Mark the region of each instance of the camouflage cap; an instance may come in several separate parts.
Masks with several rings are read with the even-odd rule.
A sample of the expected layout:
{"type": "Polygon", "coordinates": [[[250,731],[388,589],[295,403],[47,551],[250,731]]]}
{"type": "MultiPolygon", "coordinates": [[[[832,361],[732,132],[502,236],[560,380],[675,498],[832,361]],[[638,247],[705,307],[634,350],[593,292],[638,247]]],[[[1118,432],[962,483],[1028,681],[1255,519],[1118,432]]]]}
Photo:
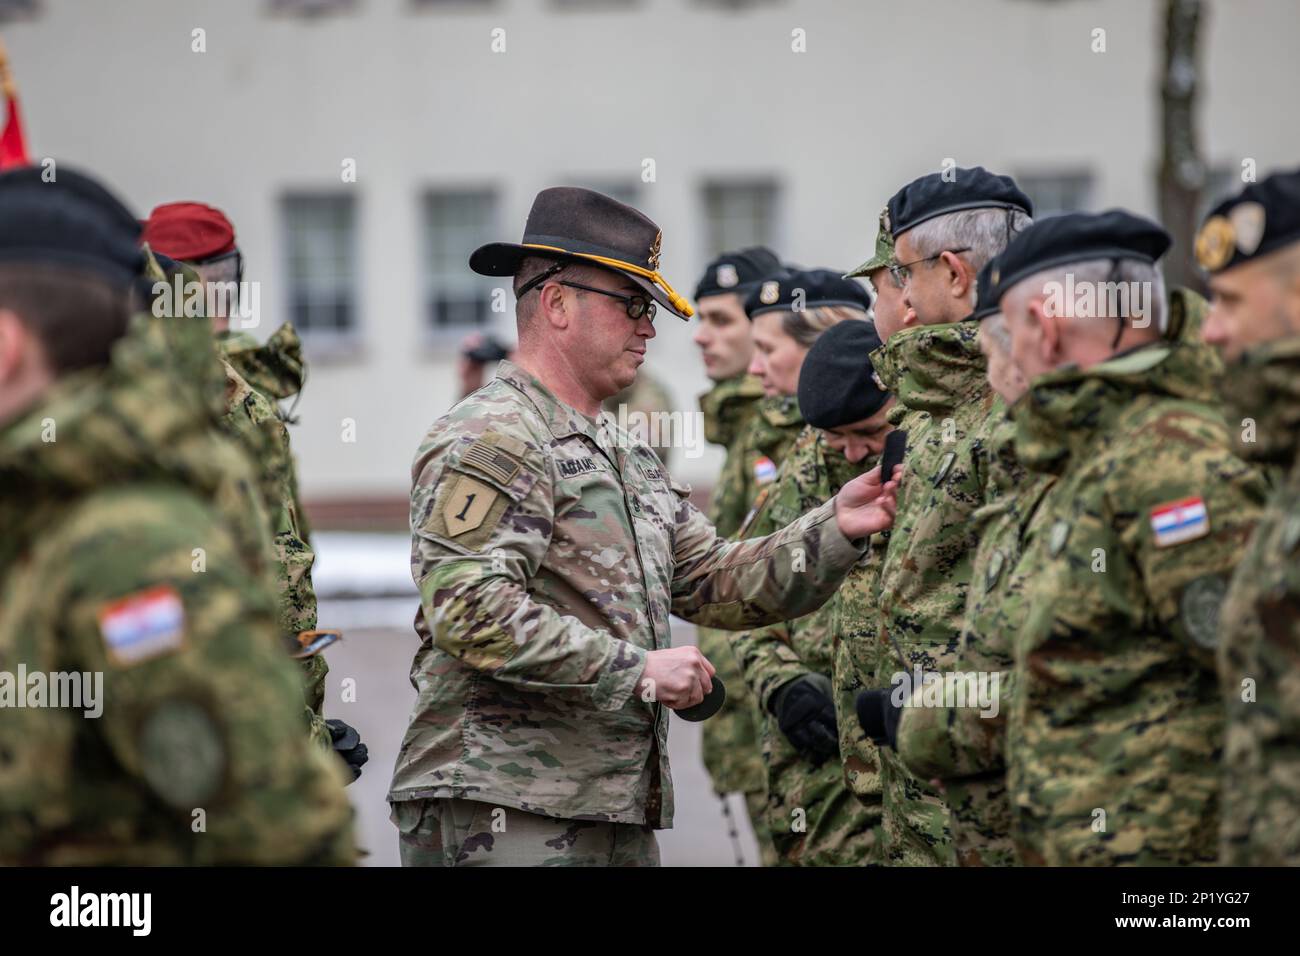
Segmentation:
{"type": "Polygon", "coordinates": [[[888,266],[894,259],[894,242],[890,231],[887,226],[888,218],[888,207],[880,211],[879,224],[874,253],[873,257],[849,273],[845,274],[845,278],[868,276],[872,272],[888,266]]]}

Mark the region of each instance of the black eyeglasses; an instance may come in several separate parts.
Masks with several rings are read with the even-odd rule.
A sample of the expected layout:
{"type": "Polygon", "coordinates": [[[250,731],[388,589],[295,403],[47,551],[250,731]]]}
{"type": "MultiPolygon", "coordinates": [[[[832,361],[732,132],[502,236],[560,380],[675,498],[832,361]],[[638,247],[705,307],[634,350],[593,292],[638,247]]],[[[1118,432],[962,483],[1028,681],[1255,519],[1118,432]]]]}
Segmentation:
{"type": "Polygon", "coordinates": [[[598,288],[567,280],[558,280],[561,285],[572,287],[622,300],[625,304],[628,317],[635,320],[645,316],[653,323],[657,310],[657,304],[640,294],[627,294],[605,289],[598,288]]]}
{"type": "Polygon", "coordinates": [[[943,251],[934,255],[922,258],[906,263],[893,263],[888,266],[890,273],[901,286],[910,276],[910,268],[915,265],[939,259],[945,252],[951,252],[955,254],[971,251],[969,246],[943,251]]]}

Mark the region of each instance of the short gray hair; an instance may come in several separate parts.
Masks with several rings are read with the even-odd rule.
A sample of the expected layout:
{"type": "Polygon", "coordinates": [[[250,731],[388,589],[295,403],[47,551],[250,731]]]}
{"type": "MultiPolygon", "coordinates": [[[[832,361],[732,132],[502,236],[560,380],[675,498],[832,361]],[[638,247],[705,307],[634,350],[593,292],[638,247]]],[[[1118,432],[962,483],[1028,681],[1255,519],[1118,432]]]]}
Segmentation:
{"type": "Polygon", "coordinates": [[[1067,279],[1077,289],[1092,285],[1098,316],[1078,316],[1074,318],[1105,318],[1129,320],[1140,317],[1146,318],[1162,334],[1167,330],[1168,318],[1165,281],[1159,265],[1131,259],[1093,259],[1054,267],[1031,275],[1017,282],[1003,294],[1003,299],[1012,298],[1018,305],[1037,295],[1047,296],[1054,289],[1067,287],[1067,279]],[[1141,302],[1140,294],[1137,300],[1128,292],[1136,285],[1148,290],[1148,312],[1144,317],[1136,313],[1134,307],[1141,302]]]}
{"type": "Polygon", "coordinates": [[[976,273],[1004,249],[1011,239],[1032,224],[1032,218],[1019,209],[981,208],[955,212],[939,216],[921,223],[907,233],[917,258],[928,258],[937,256],[943,252],[964,248],[969,251],[962,254],[976,273]]]}
{"type": "Polygon", "coordinates": [[[785,334],[806,348],[811,348],[823,332],[842,321],[868,320],[868,313],[860,309],[845,305],[828,305],[793,311],[787,311],[782,314],[782,329],[785,334]]]}

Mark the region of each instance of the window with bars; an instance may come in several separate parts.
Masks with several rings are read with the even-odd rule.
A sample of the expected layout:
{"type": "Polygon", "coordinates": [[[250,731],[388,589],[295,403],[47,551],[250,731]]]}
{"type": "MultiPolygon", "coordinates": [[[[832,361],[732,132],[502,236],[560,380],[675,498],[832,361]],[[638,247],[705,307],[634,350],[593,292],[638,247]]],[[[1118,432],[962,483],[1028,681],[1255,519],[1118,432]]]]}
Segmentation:
{"type": "Polygon", "coordinates": [[[427,325],[431,332],[458,331],[486,325],[490,319],[492,289],[509,285],[509,279],[495,279],[476,275],[468,267],[468,258],[475,248],[499,238],[498,221],[498,195],[491,189],[435,190],[425,195],[423,205],[424,218],[427,325]]]}
{"type": "Polygon", "coordinates": [[[773,181],[732,182],[707,182],[703,188],[703,201],[707,233],[705,254],[710,258],[727,251],[754,245],[763,245],[772,248],[780,247],[777,234],[777,207],[779,188],[773,181]]]}
{"type": "Polygon", "coordinates": [[[288,195],[281,201],[288,271],[289,309],[293,322],[306,338],[344,338],[356,335],[356,277],[357,247],[355,202],[351,195],[288,195]]]}

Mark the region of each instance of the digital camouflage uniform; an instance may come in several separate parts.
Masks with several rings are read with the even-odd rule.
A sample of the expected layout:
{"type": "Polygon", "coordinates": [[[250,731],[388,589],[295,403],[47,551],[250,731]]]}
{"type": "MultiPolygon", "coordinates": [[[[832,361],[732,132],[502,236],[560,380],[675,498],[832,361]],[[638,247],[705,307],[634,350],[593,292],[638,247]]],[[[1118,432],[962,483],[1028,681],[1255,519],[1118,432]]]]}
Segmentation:
{"type": "MultiPolygon", "coordinates": [[[[730,632],[731,645],[748,685],[760,704],[762,752],[767,775],[767,824],[782,862],[789,865],[862,865],[874,861],[880,816],[859,803],[846,782],[840,762],[831,758],[814,767],[785,737],[769,709],[774,693],[786,683],[809,673],[833,676],[839,599],[838,594],[811,615],[748,631],[730,632]]],[[[750,525],[751,535],[770,534],[830,500],[846,482],[875,466],[874,457],[855,465],[825,443],[821,431],[807,425],[783,460],[778,477],[750,525]]]]}
{"type": "MultiPolygon", "coordinates": [[[[988,386],[986,364],[977,344],[978,323],[968,321],[902,329],[872,354],[872,365],[887,388],[899,397],[889,421],[909,434],[895,522],[879,574],[879,634],[877,687],[891,687],[896,673],[948,671],[956,665],[971,567],[978,536],[972,517],[985,500],[991,435],[1001,414],[1001,403],[988,386]]],[[[909,773],[893,749],[881,750],[885,862],[906,865],[952,865],[955,861],[945,803],[929,782],[909,773]]]]}
{"type": "Polygon", "coordinates": [[[923,779],[940,779],[949,810],[953,844],[959,866],[1011,866],[1019,862],[1011,836],[1011,809],[1007,794],[1004,752],[1005,727],[1012,688],[1014,630],[1023,618],[1022,592],[1032,568],[1015,573],[1029,536],[1037,532],[1033,519],[1055,475],[1030,473],[1015,459],[1013,423],[1004,418],[993,437],[989,501],[971,517],[980,540],[973,560],[960,652],[954,670],[968,674],[996,675],[996,713],[987,713],[969,696],[967,706],[909,706],[902,713],[897,735],[897,753],[911,772],[923,779]]]}
{"type": "Polygon", "coordinates": [[[1015,840],[1022,862],[1048,865],[1206,863],[1216,859],[1223,715],[1214,666],[1220,608],[1231,571],[1239,562],[1267,491],[1261,474],[1235,456],[1206,371],[1213,365],[1204,346],[1163,342],[1138,348],[1086,370],[1064,368],[1038,378],[1014,409],[1016,457],[1032,471],[1058,476],[1033,519],[1040,532],[1030,538],[1015,573],[1024,576],[1021,624],[1014,639],[1015,683],[1007,725],[1006,756],[1015,840]],[[1173,535],[1164,522],[1170,504],[1189,509],[1193,518],[1173,535]],[[1193,519],[1203,502],[1205,520],[1193,519]]]}
{"type": "MultiPolygon", "coordinates": [[[[418,697],[397,761],[389,801],[463,798],[570,821],[585,820],[659,828],[672,825],[673,801],[667,746],[668,713],[636,690],[647,651],[670,647],[670,614],[712,626],[746,628],[814,610],[830,595],[861,552],[840,533],[831,504],[810,513],[781,533],[749,542],[726,543],[688,500],[688,489],[672,482],[649,446],[630,440],[606,414],[599,423],[579,415],[512,363],[502,362],[494,381],[464,400],[431,427],[412,465],[412,571],[422,596],[415,627],[422,640],[410,673],[418,697]],[[793,571],[796,550],[808,564],[806,573],[793,571]]],[[[401,828],[415,816],[396,806],[393,817],[401,828]]],[[[401,830],[420,838],[427,830],[401,830]]]]}
{"type": "MultiPolygon", "coordinates": [[[[763,821],[766,798],[765,774],[759,742],[757,707],[736,663],[725,632],[703,627],[697,629],[697,644],[728,689],[723,708],[701,725],[703,760],[715,793],[721,796],[738,792],[745,795],[748,813],[766,866],[776,864],[775,852],[763,821]]],[[[704,439],[722,447],[727,451],[721,477],[712,490],[707,515],[720,536],[729,537],[738,529],[751,503],[742,499],[745,487],[733,478],[741,472],[727,470],[734,456],[741,455],[740,444],[764,395],[761,380],[751,375],[743,375],[717,383],[699,399],[704,421],[704,439]]]]}
{"type": "Polygon", "coordinates": [[[1300,470],[1296,467],[1300,432],[1300,338],[1287,338],[1256,347],[1244,355],[1223,381],[1229,404],[1229,429],[1240,455],[1280,477],[1233,578],[1222,611],[1218,665],[1227,709],[1220,861],[1228,865],[1300,865],[1300,596],[1300,470]]]}
{"type": "Polygon", "coordinates": [[[350,864],[355,858],[349,808],[338,763],[303,740],[297,675],[277,640],[268,552],[251,469],[241,452],[215,432],[209,399],[217,399],[211,334],[206,322],[139,318],[115,348],[109,368],[79,371],[61,378],[34,408],[0,429],[0,523],[0,660],[8,671],[103,673],[103,713],[95,720],[74,709],[39,707],[6,710],[0,725],[0,863],[34,865],[350,864]],[[246,516],[230,524],[229,512],[246,516]]]}

